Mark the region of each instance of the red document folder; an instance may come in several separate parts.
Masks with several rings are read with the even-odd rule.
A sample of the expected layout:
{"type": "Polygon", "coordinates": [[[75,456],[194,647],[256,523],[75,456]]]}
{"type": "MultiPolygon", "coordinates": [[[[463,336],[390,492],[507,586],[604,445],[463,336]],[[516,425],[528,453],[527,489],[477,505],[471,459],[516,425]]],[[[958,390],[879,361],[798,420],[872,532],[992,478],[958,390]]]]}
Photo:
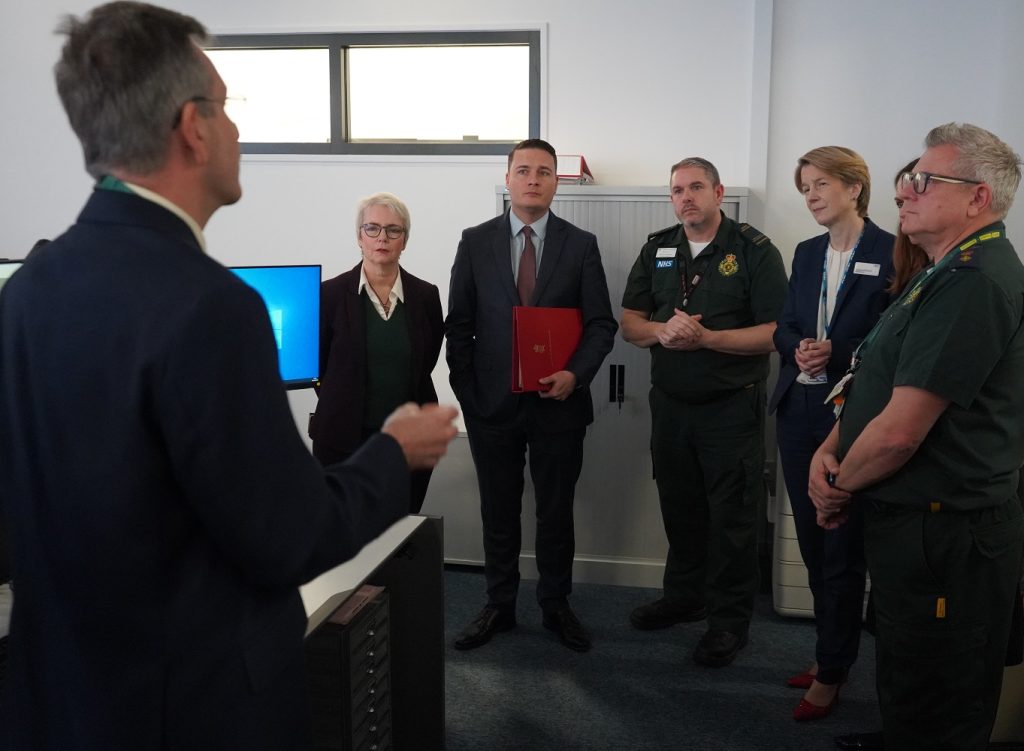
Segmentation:
{"type": "Polygon", "coordinates": [[[513,310],[513,321],[512,392],[546,391],[548,386],[539,384],[539,379],[564,369],[578,346],[582,335],[582,321],[581,310],[573,308],[535,307],[515,306],[513,310]]]}

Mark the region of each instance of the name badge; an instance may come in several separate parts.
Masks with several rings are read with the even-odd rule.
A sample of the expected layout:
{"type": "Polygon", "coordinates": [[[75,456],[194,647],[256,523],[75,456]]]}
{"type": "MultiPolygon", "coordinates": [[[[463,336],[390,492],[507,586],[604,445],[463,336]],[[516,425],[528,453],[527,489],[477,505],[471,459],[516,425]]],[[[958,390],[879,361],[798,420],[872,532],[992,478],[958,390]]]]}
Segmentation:
{"type": "Polygon", "coordinates": [[[880,272],[880,264],[874,263],[856,262],[853,270],[855,274],[862,275],[873,276],[877,277],[880,272]]]}
{"type": "Polygon", "coordinates": [[[670,248],[659,248],[656,252],[656,258],[660,259],[665,258],[675,258],[677,252],[677,248],[672,247],[670,248]]]}

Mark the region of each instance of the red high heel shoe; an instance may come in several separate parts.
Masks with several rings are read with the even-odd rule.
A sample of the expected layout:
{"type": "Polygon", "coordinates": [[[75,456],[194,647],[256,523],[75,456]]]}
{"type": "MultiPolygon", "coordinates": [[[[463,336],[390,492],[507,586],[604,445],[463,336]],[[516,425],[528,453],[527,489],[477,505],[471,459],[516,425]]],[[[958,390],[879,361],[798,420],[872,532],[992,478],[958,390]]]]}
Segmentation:
{"type": "Polygon", "coordinates": [[[800,674],[792,676],[786,679],[786,685],[790,687],[806,690],[811,686],[816,677],[816,675],[809,672],[805,672],[800,674]]]}
{"type": "Polygon", "coordinates": [[[802,699],[794,710],[793,715],[794,720],[798,722],[818,720],[827,717],[835,706],[838,704],[839,696],[839,687],[837,687],[835,695],[827,705],[823,706],[816,705],[805,699],[802,699]]]}

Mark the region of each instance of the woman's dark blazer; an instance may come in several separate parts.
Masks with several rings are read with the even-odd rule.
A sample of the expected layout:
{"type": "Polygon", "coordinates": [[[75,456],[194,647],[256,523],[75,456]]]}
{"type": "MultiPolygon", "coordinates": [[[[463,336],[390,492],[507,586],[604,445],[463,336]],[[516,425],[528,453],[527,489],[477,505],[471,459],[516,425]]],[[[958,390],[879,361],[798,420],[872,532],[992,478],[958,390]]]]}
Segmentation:
{"type": "MultiPolygon", "coordinates": [[[[892,255],[894,236],[865,218],[864,231],[836,303],[831,333],[832,353],[826,368],[829,384],[834,384],[848,369],[853,351],[874,325],[890,302],[890,297],[886,290],[893,274],[892,255]],[[879,272],[876,276],[854,273],[857,263],[878,264],[879,272]]],[[[817,338],[817,321],[820,304],[822,272],[830,236],[826,233],[800,243],[795,250],[786,302],[773,338],[781,359],[780,373],[775,390],[769,402],[769,414],[774,411],[800,372],[794,358],[794,352],[803,338],[817,338]]]]}
{"type": "MultiPolygon", "coordinates": [[[[366,391],[366,304],[358,291],[361,263],[353,269],[321,284],[320,341],[321,380],[318,389],[319,401],[308,432],[313,441],[331,449],[331,453],[351,453],[361,444],[366,391]]],[[[400,269],[412,359],[413,399],[420,404],[436,402],[437,397],[431,376],[439,355],[443,337],[443,314],[437,287],[400,269]]]]}

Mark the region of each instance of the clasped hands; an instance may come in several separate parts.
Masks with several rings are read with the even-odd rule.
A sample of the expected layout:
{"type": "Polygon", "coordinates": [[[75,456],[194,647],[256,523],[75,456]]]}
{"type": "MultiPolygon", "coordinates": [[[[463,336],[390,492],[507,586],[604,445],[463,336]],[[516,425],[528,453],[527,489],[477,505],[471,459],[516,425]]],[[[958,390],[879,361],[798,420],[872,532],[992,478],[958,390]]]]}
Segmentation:
{"type": "Polygon", "coordinates": [[[690,315],[678,309],[674,309],[674,315],[659,328],[656,335],[659,344],[667,349],[681,351],[692,351],[702,347],[701,340],[707,330],[700,322],[702,318],[701,314],[690,315]]]}
{"type": "Polygon", "coordinates": [[[811,377],[816,376],[824,370],[830,360],[832,348],[831,340],[818,340],[806,338],[799,342],[798,346],[794,352],[794,359],[800,371],[811,377]]]}
{"type": "Polygon", "coordinates": [[[810,498],[816,509],[816,518],[818,525],[826,529],[834,529],[848,521],[848,506],[852,497],[851,493],[829,483],[829,475],[836,477],[840,470],[840,463],[833,453],[823,452],[819,449],[812,458],[809,478],[808,491],[810,498]]]}

